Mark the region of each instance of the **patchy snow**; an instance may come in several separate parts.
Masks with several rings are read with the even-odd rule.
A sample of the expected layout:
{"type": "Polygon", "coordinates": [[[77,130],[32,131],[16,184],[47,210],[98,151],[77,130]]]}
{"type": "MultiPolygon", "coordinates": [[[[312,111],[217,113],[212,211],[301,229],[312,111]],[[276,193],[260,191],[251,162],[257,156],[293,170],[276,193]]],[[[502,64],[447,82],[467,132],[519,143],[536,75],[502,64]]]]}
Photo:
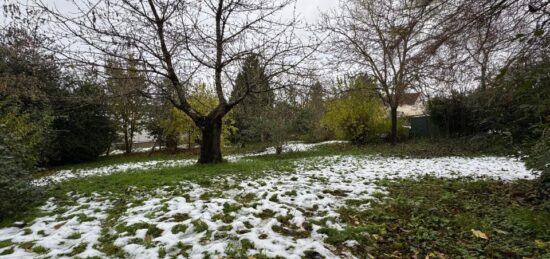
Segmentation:
{"type": "Polygon", "coordinates": [[[116,173],[120,173],[132,171],[143,171],[161,168],[178,167],[188,166],[193,164],[197,161],[188,159],[186,160],[165,160],[141,162],[128,163],[89,169],[61,170],[56,172],[51,175],[37,179],[32,183],[38,186],[44,186],[53,183],[57,183],[76,178],[82,178],[92,176],[104,176],[116,173]]]}
{"type": "MultiPolygon", "coordinates": [[[[308,144],[296,142],[292,142],[284,144],[282,151],[283,153],[296,152],[304,152],[312,150],[320,146],[327,145],[343,144],[350,143],[347,141],[325,141],[327,142],[313,143],[308,144]]],[[[229,161],[236,161],[243,158],[259,156],[272,155],[276,154],[276,147],[270,147],[265,150],[261,152],[252,153],[240,155],[227,156],[226,159],[229,161]]]]}
{"type": "MultiPolygon", "coordinates": [[[[145,171],[154,169],[180,167],[189,166],[195,164],[197,160],[187,159],[182,160],[174,160],[158,161],[138,162],[121,164],[90,169],[62,170],[36,180],[33,183],[38,186],[43,186],[54,183],[59,183],[68,180],[78,178],[83,178],[91,176],[102,176],[133,171],[145,171]]],[[[307,151],[322,145],[326,145],[342,143],[348,143],[341,141],[330,141],[326,142],[312,144],[292,143],[284,145],[283,152],[302,152],[307,151]]],[[[272,147],[263,152],[240,155],[227,156],[227,161],[236,161],[244,158],[258,156],[274,154],[276,153],[275,148],[272,147]]]]}
{"type": "MultiPolygon", "coordinates": [[[[79,257],[96,256],[107,257],[100,243],[100,237],[105,234],[112,234],[111,244],[120,248],[129,258],[158,258],[160,253],[189,258],[202,258],[207,254],[217,258],[227,256],[241,251],[245,253],[236,255],[244,257],[262,254],[270,257],[301,258],[307,252],[315,252],[326,258],[336,258],[342,254],[323,241],[327,237],[318,231],[324,227],[342,229],[346,226],[339,220],[338,209],[348,203],[359,203],[358,207],[368,207],[368,200],[377,199],[376,193],[385,193],[384,189],[376,185],[377,179],[418,177],[424,175],[432,175],[442,177],[487,177],[505,180],[532,179],[537,175],[528,170],[522,162],[512,158],[492,157],[465,158],[451,157],[424,159],[369,156],[362,157],[344,156],[333,156],[296,161],[296,173],[273,173],[260,177],[241,177],[237,175],[223,178],[214,178],[209,188],[188,182],[143,193],[136,193],[124,199],[126,208],[121,211],[116,226],[104,225],[108,210],[114,206],[116,197],[107,194],[88,197],[72,196],[73,204],[63,204],[51,198],[42,208],[47,214],[29,223],[27,227],[15,227],[0,229],[0,240],[11,240],[15,245],[0,249],[0,254],[10,249],[14,249],[13,253],[0,258],[32,258],[38,255],[30,250],[19,247],[23,242],[30,242],[47,249],[43,257],[63,257],[72,252],[79,257]],[[87,243],[84,252],[72,251],[77,245],[87,243]],[[156,234],[150,230],[151,225],[157,230],[156,234]],[[69,237],[75,233],[82,233],[75,236],[69,237]]],[[[357,245],[356,240],[347,240],[346,244],[349,248],[357,245]]]]}
{"type": "Polygon", "coordinates": [[[428,175],[440,177],[473,177],[477,178],[481,177],[485,177],[503,180],[534,179],[538,173],[526,168],[525,163],[518,159],[509,157],[475,157],[471,158],[463,157],[445,157],[424,159],[416,158],[405,158],[374,156],[359,157],[349,156],[332,156],[330,157],[325,157],[318,161],[297,163],[298,171],[311,172],[315,172],[322,175],[335,171],[347,174],[357,174],[360,179],[367,180],[371,180],[387,178],[391,179],[398,178],[407,178],[428,175]]]}
{"type": "MultiPolygon", "coordinates": [[[[0,229],[0,240],[9,240],[16,244],[21,244],[27,242],[32,242],[33,246],[30,250],[19,246],[10,247],[14,250],[10,255],[0,256],[0,258],[36,258],[37,254],[33,252],[32,248],[40,247],[45,248],[49,257],[71,257],[70,253],[79,245],[86,246],[77,254],[81,257],[89,257],[100,256],[103,254],[94,248],[97,243],[101,233],[101,223],[107,216],[106,210],[111,204],[98,194],[91,197],[84,197],[72,196],[75,200],[75,205],[67,207],[61,206],[52,198],[40,209],[48,215],[38,218],[33,222],[22,228],[15,227],[0,229]]],[[[9,247],[0,252],[0,254],[11,248],[9,247]]]]}
{"type": "MultiPolygon", "coordinates": [[[[156,147],[150,146],[152,147],[133,148],[132,151],[133,154],[138,153],[146,153],[151,152],[154,147],[156,149],[154,150],[159,150],[159,147],[154,146],[156,147]]],[[[121,155],[125,154],[125,151],[121,149],[117,149],[110,151],[109,154],[105,154],[102,156],[112,156],[121,155]]],[[[189,145],[185,144],[181,145],[178,145],[178,149],[188,149],[189,145]]],[[[194,145],[193,148],[198,148],[201,146],[197,145],[194,145]]]]}

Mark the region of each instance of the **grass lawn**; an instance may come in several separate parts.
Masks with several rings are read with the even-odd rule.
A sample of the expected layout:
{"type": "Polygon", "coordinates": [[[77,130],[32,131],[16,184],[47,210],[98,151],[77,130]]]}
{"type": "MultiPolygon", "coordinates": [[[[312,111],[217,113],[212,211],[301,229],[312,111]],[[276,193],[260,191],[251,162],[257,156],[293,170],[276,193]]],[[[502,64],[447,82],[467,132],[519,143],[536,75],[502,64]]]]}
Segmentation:
{"type": "MultiPolygon", "coordinates": [[[[550,253],[550,203],[536,200],[532,193],[534,181],[522,164],[514,159],[479,156],[501,154],[499,150],[481,151],[456,143],[423,141],[405,143],[397,146],[381,145],[358,147],[342,144],[321,146],[305,152],[291,152],[280,156],[270,155],[247,157],[223,164],[158,168],[71,179],[47,187],[45,196],[48,200],[27,214],[0,223],[0,255],[20,257],[41,255],[54,257],[129,257],[152,258],[188,257],[273,258],[330,258],[334,257],[383,258],[457,258],[548,258],[550,253]],[[495,180],[501,176],[509,181],[495,180]],[[22,221],[14,228],[14,221],[22,221]]],[[[192,152],[176,154],[162,153],[107,157],[93,163],[65,167],[60,169],[76,170],[160,160],[195,159],[197,154],[192,152]]],[[[234,149],[225,153],[238,154],[234,149]]]]}

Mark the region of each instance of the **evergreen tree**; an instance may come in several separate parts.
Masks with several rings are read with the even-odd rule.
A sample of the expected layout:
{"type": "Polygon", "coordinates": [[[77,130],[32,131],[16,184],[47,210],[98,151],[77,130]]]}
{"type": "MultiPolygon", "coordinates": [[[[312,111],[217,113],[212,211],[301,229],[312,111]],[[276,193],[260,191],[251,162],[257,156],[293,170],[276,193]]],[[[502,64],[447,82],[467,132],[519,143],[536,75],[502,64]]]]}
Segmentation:
{"type": "Polygon", "coordinates": [[[235,88],[232,93],[233,100],[248,93],[251,93],[246,99],[235,107],[233,111],[234,124],[236,131],[232,138],[232,142],[243,143],[247,143],[260,142],[264,143],[268,141],[271,135],[270,130],[270,125],[268,113],[272,109],[275,99],[274,92],[270,90],[268,79],[266,75],[265,70],[260,63],[260,57],[257,55],[250,55],[245,59],[240,72],[236,79],[235,88]]]}
{"type": "Polygon", "coordinates": [[[108,107],[105,101],[105,95],[99,86],[93,82],[89,81],[68,82],[74,89],[70,91],[65,89],[60,89],[61,96],[57,96],[52,104],[55,118],[52,125],[52,130],[54,134],[46,154],[49,163],[56,165],[92,161],[108,150],[114,139],[116,133],[114,123],[109,116],[109,112],[108,107]]]}

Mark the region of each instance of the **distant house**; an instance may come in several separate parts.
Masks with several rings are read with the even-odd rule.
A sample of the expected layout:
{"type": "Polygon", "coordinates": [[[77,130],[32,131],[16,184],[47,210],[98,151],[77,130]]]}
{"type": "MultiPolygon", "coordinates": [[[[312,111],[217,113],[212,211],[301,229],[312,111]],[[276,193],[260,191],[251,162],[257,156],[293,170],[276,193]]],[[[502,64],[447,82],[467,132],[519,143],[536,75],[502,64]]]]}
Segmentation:
{"type": "Polygon", "coordinates": [[[152,147],[155,143],[155,139],[147,133],[145,132],[140,132],[136,133],[133,139],[133,148],[135,149],[144,148],[148,148],[152,147]]]}
{"type": "MultiPolygon", "coordinates": [[[[398,117],[414,117],[421,116],[426,114],[426,107],[424,99],[422,93],[406,93],[401,96],[400,104],[398,108],[398,117]]],[[[388,110],[389,112],[389,107],[388,110]]]]}

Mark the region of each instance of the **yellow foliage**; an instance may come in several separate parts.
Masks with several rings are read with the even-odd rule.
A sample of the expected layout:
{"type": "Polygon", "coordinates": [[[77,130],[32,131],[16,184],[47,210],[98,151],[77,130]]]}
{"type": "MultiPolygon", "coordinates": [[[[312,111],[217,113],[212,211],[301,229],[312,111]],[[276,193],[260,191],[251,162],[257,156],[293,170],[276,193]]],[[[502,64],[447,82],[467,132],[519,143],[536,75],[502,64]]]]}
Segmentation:
{"type": "MultiPolygon", "coordinates": [[[[178,136],[180,142],[187,142],[187,138],[190,136],[192,141],[201,138],[201,132],[190,117],[182,111],[174,107],[172,108],[168,117],[160,121],[161,128],[163,128],[166,135],[173,135],[178,136]]],[[[190,105],[201,114],[207,114],[213,110],[218,104],[218,100],[215,95],[210,93],[204,84],[200,84],[197,89],[189,98],[190,105]]],[[[224,119],[222,134],[222,146],[230,136],[231,126],[231,114],[227,114],[224,119]]]]}
{"type": "Polygon", "coordinates": [[[383,105],[379,99],[374,93],[374,87],[371,82],[366,80],[362,77],[358,77],[351,82],[351,86],[346,90],[345,94],[333,100],[327,102],[325,106],[326,113],[322,120],[322,124],[334,132],[335,136],[340,139],[344,139],[363,143],[370,139],[375,139],[386,130],[386,114],[383,105]]]}

